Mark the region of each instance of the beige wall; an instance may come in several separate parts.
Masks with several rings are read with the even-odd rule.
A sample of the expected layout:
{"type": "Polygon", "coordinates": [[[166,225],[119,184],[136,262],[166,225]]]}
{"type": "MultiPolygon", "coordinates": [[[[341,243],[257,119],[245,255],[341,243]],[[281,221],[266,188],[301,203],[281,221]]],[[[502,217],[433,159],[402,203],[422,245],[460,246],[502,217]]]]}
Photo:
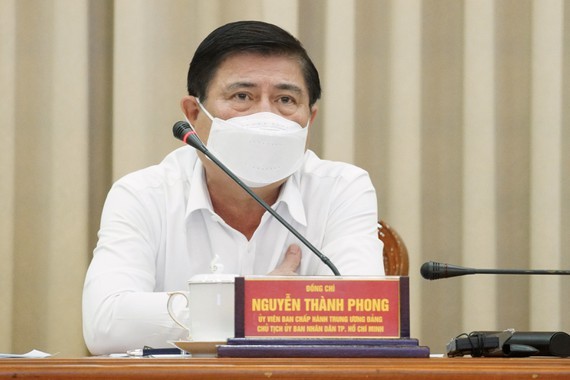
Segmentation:
{"type": "Polygon", "coordinates": [[[179,144],[171,136],[171,125],[181,117],[178,101],[185,93],[186,68],[197,45],[215,26],[237,19],[262,19],[283,26],[302,40],[320,70],[324,89],[318,119],[311,136],[312,148],[324,158],[352,162],[369,170],[378,191],[380,215],[403,234],[411,254],[412,335],[437,352],[442,352],[447,341],[459,333],[485,329],[570,330],[569,281],[564,277],[539,278],[475,276],[428,282],[417,273],[422,262],[432,260],[483,268],[570,269],[570,159],[569,154],[570,2],[559,0],[316,0],[308,1],[232,0],[0,0],[0,299],[0,352],[23,352],[36,348],[63,355],[84,355],[81,331],[81,291],[83,278],[95,241],[101,205],[112,181],[126,173],[155,163],[179,144]]]}

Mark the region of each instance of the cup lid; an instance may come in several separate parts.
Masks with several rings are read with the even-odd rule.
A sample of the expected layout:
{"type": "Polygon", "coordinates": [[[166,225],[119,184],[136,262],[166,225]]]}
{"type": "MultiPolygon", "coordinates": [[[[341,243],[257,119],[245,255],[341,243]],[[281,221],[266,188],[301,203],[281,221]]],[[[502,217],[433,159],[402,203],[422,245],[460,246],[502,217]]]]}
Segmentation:
{"type": "Polygon", "coordinates": [[[188,282],[193,284],[196,283],[234,283],[235,279],[238,275],[234,274],[214,273],[208,273],[206,274],[199,274],[192,276],[188,282]]]}

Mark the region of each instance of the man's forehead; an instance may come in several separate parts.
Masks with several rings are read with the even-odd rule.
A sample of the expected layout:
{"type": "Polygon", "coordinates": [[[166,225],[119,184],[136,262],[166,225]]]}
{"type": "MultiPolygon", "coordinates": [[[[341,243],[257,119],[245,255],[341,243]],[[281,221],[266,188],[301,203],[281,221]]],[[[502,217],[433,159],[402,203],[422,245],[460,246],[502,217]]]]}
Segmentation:
{"type": "Polygon", "coordinates": [[[304,94],[308,92],[307,84],[305,79],[301,62],[297,57],[281,54],[272,54],[270,55],[257,53],[246,52],[232,54],[224,59],[217,68],[213,78],[212,83],[217,81],[226,90],[231,90],[241,88],[253,88],[261,86],[263,84],[268,84],[277,89],[292,91],[300,94],[304,94]]]}

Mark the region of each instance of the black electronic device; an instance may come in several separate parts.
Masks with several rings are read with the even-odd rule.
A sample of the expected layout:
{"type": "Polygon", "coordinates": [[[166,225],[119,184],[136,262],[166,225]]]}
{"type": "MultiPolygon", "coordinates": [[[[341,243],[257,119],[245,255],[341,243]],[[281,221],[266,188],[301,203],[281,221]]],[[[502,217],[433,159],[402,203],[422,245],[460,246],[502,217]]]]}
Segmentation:
{"type": "Polygon", "coordinates": [[[451,340],[447,346],[447,355],[450,357],[469,355],[475,357],[495,357],[499,356],[510,357],[547,356],[570,357],[570,335],[564,332],[519,332],[512,329],[501,331],[475,331],[468,334],[462,334],[451,340]]]}

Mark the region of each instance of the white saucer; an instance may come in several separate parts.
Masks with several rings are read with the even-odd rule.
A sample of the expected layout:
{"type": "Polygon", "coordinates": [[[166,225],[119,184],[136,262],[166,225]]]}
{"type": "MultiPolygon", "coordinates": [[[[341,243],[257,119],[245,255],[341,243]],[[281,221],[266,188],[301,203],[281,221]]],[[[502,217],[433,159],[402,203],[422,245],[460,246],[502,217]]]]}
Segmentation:
{"type": "Polygon", "coordinates": [[[213,357],[217,356],[217,346],[227,343],[224,341],[215,342],[217,341],[200,342],[198,341],[184,341],[180,340],[178,341],[169,341],[169,343],[174,345],[180,349],[192,355],[192,357],[213,357]]]}

